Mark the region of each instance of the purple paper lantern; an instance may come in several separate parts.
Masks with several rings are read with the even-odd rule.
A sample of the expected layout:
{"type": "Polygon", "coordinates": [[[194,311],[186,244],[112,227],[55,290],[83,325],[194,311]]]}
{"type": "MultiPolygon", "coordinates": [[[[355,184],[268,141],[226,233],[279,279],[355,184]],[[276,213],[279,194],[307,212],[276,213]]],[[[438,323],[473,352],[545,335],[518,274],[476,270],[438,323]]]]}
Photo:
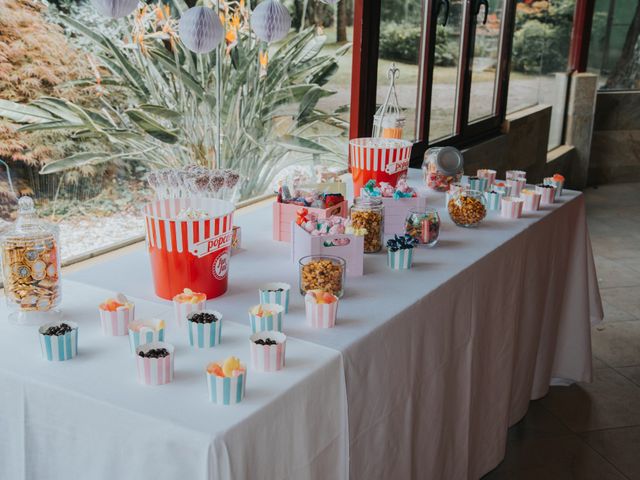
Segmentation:
{"type": "Polygon", "coordinates": [[[178,30],[182,43],[191,51],[198,53],[208,53],[217,47],[224,37],[224,29],[219,18],[212,9],[204,7],[192,7],[185,12],[180,19],[178,26],[178,30]]]}
{"type": "Polygon", "coordinates": [[[119,18],[124,17],[132,13],[136,8],[138,4],[138,0],[92,0],[92,3],[100,14],[113,18],[119,18]]]}
{"type": "Polygon", "coordinates": [[[276,0],[264,0],[253,11],[251,15],[251,26],[258,39],[268,42],[278,41],[286,37],[291,27],[291,17],[286,7],[276,0]]]}

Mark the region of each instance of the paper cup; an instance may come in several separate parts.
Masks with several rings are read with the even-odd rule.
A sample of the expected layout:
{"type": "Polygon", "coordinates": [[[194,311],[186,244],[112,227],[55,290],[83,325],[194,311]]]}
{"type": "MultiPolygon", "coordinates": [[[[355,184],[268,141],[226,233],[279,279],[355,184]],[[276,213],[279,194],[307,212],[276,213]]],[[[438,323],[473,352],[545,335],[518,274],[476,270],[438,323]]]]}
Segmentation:
{"type": "Polygon", "coordinates": [[[562,195],[563,188],[564,184],[564,180],[556,180],[552,177],[547,177],[543,179],[543,184],[552,186],[556,188],[556,196],[558,197],[562,195]]]}
{"type": "Polygon", "coordinates": [[[137,346],[155,342],[164,342],[165,338],[165,332],[164,321],[159,319],[150,319],[131,322],[130,321],[128,331],[129,337],[129,341],[132,353],[135,353],[137,346]]]}
{"type": "Polygon", "coordinates": [[[256,371],[263,372],[272,372],[280,370],[285,366],[286,335],[280,332],[272,331],[265,331],[256,333],[250,336],[250,344],[251,362],[252,366],[256,371]],[[264,340],[267,338],[277,341],[277,345],[264,345],[256,344],[255,341],[260,339],[264,340]]]}
{"type": "Polygon", "coordinates": [[[136,348],[136,362],[137,366],[138,380],[141,384],[148,385],[161,385],[169,383],[173,380],[174,368],[174,346],[170,344],[162,342],[152,342],[152,343],[141,345],[136,348]],[[169,355],[162,358],[148,358],[139,356],[139,352],[145,352],[157,348],[164,348],[169,351],[169,355]]]}
{"type": "Polygon", "coordinates": [[[507,180],[513,180],[517,179],[524,180],[526,183],[526,178],[527,174],[526,171],[516,170],[507,170],[505,174],[506,181],[507,180]]]}
{"type": "Polygon", "coordinates": [[[259,302],[262,304],[275,304],[284,307],[284,314],[288,313],[289,309],[290,291],[291,288],[289,284],[280,282],[270,282],[259,287],[259,302]],[[282,291],[276,291],[280,289],[282,291]]]}
{"type": "Polygon", "coordinates": [[[245,373],[241,374],[236,377],[219,377],[206,372],[210,401],[218,405],[233,405],[241,402],[245,396],[246,384],[246,370],[245,373]]]}
{"type": "Polygon", "coordinates": [[[72,359],[77,355],[78,331],[78,324],[68,321],[59,321],[42,325],[39,329],[39,334],[40,342],[43,358],[49,361],[63,361],[72,359]],[[73,329],[63,335],[45,335],[44,332],[51,327],[61,325],[64,322],[73,329]]]}
{"type": "Polygon", "coordinates": [[[527,189],[523,189],[519,197],[524,201],[523,207],[523,211],[530,212],[539,210],[541,197],[542,195],[533,190],[527,189]]]}
{"type": "Polygon", "coordinates": [[[413,249],[402,249],[394,252],[389,250],[388,253],[388,266],[393,270],[405,270],[410,269],[412,265],[412,261],[413,249]]]}
{"type": "Polygon", "coordinates": [[[174,311],[174,315],[178,326],[182,327],[186,323],[186,319],[189,314],[196,312],[203,311],[206,306],[206,300],[196,303],[183,303],[173,300],[174,311]]]}
{"type": "Polygon", "coordinates": [[[511,196],[514,197],[518,197],[525,186],[526,184],[526,180],[522,179],[507,179],[506,182],[509,187],[511,187],[511,196]]]}
{"type": "Polygon", "coordinates": [[[282,331],[284,311],[284,307],[274,304],[262,304],[262,308],[274,313],[270,315],[257,316],[252,313],[258,306],[258,304],[249,310],[249,316],[252,333],[256,333],[262,331],[282,331]]]}
{"type": "Polygon", "coordinates": [[[451,183],[449,190],[445,193],[445,208],[448,208],[449,200],[457,193],[461,191],[466,191],[470,190],[468,183],[457,183],[451,183]]]}
{"type": "Polygon", "coordinates": [[[474,177],[469,177],[468,184],[470,188],[470,190],[475,190],[483,192],[487,190],[488,186],[488,179],[486,178],[474,177]]]}
{"type": "Polygon", "coordinates": [[[514,219],[520,218],[522,214],[523,205],[524,201],[522,199],[514,197],[504,197],[501,201],[501,216],[505,218],[514,219]]]}
{"type": "Polygon", "coordinates": [[[191,321],[191,317],[195,314],[201,312],[193,312],[187,316],[187,321],[189,342],[190,346],[198,348],[209,348],[213,347],[221,342],[222,321],[222,315],[220,312],[211,310],[203,310],[202,313],[209,313],[215,315],[218,319],[217,321],[210,323],[197,323],[191,321]]]}
{"type": "Polygon", "coordinates": [[[490,188],[494,182],[495,181],[497,172],[495,170],[489,169],[478,169],[477,172],[477,177],[482,178],[486,178],[487,180],[487,187],[490,188]]]}
{"type": "Polygon", "coordinates": [[[110,311],[99,309],[102,333],[107,336],[123,336],[128,334],[128,327],[130,322],[134,321],[135,315],[135,305],[131,304],[131,306],[125,306],[119,307],[114,311],[110,311]]]}
{"type": "Polygon", "coordinates": [[[501,207],[501,199],[507,195],[500,192],[492,190],[493,191],[485,192],[484,194],[488,210],[496,211],[500,211],[501,207]]]}
{"type": "Polygon", "coordinates": [[[555,199],[555,195],[556,189],[551,185],[539,184],[535,186],[535,191],[541,195],[540,204],[543,205],[550,205],[554,203],[555,199]]]}
{"type": "Polygon", "coordinates": [[[319,304],[312,299],[305,295],[305,308],[307,321],[312,328],[332,328],[335,326],[337,313],[338,303],[337,296],[335,302],[331,303],[319,304]]]}
{"type": "Polygon", "coordinates": [[[512,187],[505,182],[507,181],[499,180],[495,180],[491,188],[494,192],[495,191],[499,192],[503,194],[503,196],[511,196],[511,193],[512,187]]]}

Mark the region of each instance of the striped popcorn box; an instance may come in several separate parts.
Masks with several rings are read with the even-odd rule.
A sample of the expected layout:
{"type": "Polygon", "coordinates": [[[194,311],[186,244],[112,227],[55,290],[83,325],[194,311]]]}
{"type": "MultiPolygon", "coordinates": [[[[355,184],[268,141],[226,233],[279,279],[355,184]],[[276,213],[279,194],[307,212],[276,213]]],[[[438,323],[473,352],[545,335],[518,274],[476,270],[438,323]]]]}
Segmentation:
{"type": "Polygon", "coordinates": [[[154,342],[142,345],[136,347],[136,359],[138,379],[141,384],[148,385],[161,385],[169,383],[173,380],[174,370],[174,346],[170,344],[162,342],[154,342]],[[153,358],[140,356],[141,353],[145,354],[153,349],[166,349],[170,354],[159,358],[153,358]]]}
{"type": "Polygon", "coordinates": [[[558,197],[562,195],[563,188],[564,184],[564,177],[559,175],[551,177],[545,177],[543,180],[543,184],[552,186],[556,188],[556,196],[558,197]]]}
{"type": "Polygon", "coordinates": [[[524,201],[523,207],[523,211],[530,212],[539,210],[540,205],[541,195],[534,190],[530,189],[523,189],[519,197],[524,201]]]}
{"type": "Polygon", "coordinates": [[[330,293],[317,290],[309,290],[305,296],[305,308],[307,321],[312,328],[332,328],[335,326],[338,306],[338,297],[330,293]],[[323,299],[323,303],[317,302],[320,295],[323,299]]]}
{"type": "Polygon", "coordinates": [[[252,366],[256,371],[263,372],[272,372],[284,369],[285,363],[286,335],[280,332],[273,331],[257,332],[250,336],[250,344],[251,362],[252,366]],[[271,340],[277,342],[274,344],[264,344],[265,340],[271,340]]]}
{"type": "Polygon", "coordinates": [[[489,169],[478,169],[477,172],[477,177],[482,178],[486,178],[487,180],[487,188],[491,187],[494,182],[495,181],[497,172],[495,170],[489,169]]]}
{"type": "Polygon", "coordinates": [[[527,174],[526,171],[516,170],[507,170],[505,174],[506,181],[507,180],[511,180],[520,179],[525,181],[526,183],[526,178],[527,174]]]}
{"type": "Polygon", "coordinates": [[[519,197],[520,193],[525,186],[526,184],[526,180],[524,179],[507,179],[506,181],[507,185],[511,188],[511,197],[519,197]]]}
{"type": "Polygon", "coordinates": [[[550,205],[554,203],[555,199],[556,188],[551,185],[537,184],[535,187],[535,191],[541,195],[540,204],[543,205],[550,205]]]}
{"type": "Polygon", "coordinates": [[[505,182],[507,181],[499,180],[495,180],[492,186],[492,190],[497,191],[501,193],[505,196],[511,196],[511,193],[512,187],[505,182]]]}
{"type": "Polygon", "coordinates": [[[194,312],[203,311],[206,305],[206,294],[202,293],[195,293],[188,289],[184,289],[184,292],[177,295],[173,298],[174,315],[178,326],[182,327],[186,323],[186,319],[188,315],[194,312]]]}
{"type": "Polygon", "coordinates": [[[368,181],[374,179],[376,183],[385,182],[395,186],[398,179],[405,176],[410,162],[412,143],[407,140],[374,138],[366,137],[352,139],[349,143],[349,159],[353,185],[354,196],[359,196],[361,188],[365,186],[368,181]]]}
{"type": "Polygon", "coordinates": [[[470,189],[470,190],[474,190],[481,191],[483,192],[487,190],[489,184],[487,178],[483,178],[475,176],[470,176],[468,182],[470,189]]]}
{"type": "Polygon", "coordinates": [[[143,320],[130,322],[128,327],[129,341],[132,353],[135,353],[138,346],[155,342],[164,342],[165,338],[165,321],[158,319],[150,319],[148,320],[143,320]]]}
{"type": "Polygon", "coordinates": [[[78,326],[76,323],[67,321],[59,321],[42,325],[39,329],[39,334],[40,342],[43,358],[49,361],[63,361],[72,359],[77,355],[78,331],[78,326]],[[55,328],[69,330],[62,325],[67,325],[71,330],[58,335],[53,334],[50,329],[55,328]]]}
{"type": "Polygon", "coordinates": [[[220,377],[207,372],[207,381],[209,392],[209,397],[210,401],[218,405],[233,405],[239,403],[244,399],[246,387],[246,378],[247,374],[246,371],[235,377],[220,377]]]}
{"type": "Polygon", "coordinates": [[[123,336],[128,334],[128,327],[130,322],[134,321],[135,317],[135,306],[133,302],[128,301],[126,297],[122,294],[118,294],[115,300],[111,298],[99,305],[99,310],[102,332],[105,336],[123,336]]]}
{"type": "Polygon", "coordinates": [[[499,191],[496,191],[492,189],[492,190],[484,193],[485,198],[488,209],[494,211],[500,211],[501,207],[501,199],[507,195],[499,191]]]}
{"type": "Polygon", "coordinates": [[[274,304],[262,304],[252,307],[249,311],[249,316],[252,333],[256,333],[262,331],[282,331],[283,325],[284,307],[274,304]]]}
{"type": "Polygon", "coordinates": [[[187,321],[189,342],[190,346],[198,348],[209,348],[213,347],[221,342],[222,321],[222,315],[220,312],[211,310],[204,310],[200,312],[193,312],[187,316],[187,321]],[[205,316],[213,315],[217,320],[209,322],[200,322],[199,319],[194,317],[200,314],[209,314],[205,316]]]}
{"type": "Polygon", "coordinates": [[[405,270],[410,269],[412,265],[413,248],[408,249],[402,249],[395,251],[388,250],[388,266],[393,270],[405,270]]]}
{"type": "Polygon", "coordinates": [[[521,217],[523,208],[524,201],[522,199],[514,197],[504,197],[501,201],[501,216],[505,218],[516,219],[521,217]]]}
{"type": "Polygon", "coordinates": [[[290,293],[291,286],[289,284],[281,282],[270,282],[259,287],[259,302],[262,304],[275,304],[284,307],[284,314],[288,313],[289,309],[290,293]]]}

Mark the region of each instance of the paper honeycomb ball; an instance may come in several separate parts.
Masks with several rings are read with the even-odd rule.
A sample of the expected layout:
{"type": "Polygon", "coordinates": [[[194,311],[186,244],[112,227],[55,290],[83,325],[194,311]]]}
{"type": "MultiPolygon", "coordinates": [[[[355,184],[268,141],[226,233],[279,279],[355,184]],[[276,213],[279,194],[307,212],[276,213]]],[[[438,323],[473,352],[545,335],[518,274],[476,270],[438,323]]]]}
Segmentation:
{"type": "Polygon", "coordinates": [[[138,4],[138,0],[92,0],[92,3],[100,14],[113,18],[119,18],[124,17],[132,13],[136,8],[138,4]]]}
{"type": "Polygon", "coordinates": [[[251,26],[258,39],[268,42],[278,41],[284,38],[291,28],[291,17],[286,7],[276,0],[264,0],[253,11],[251,15],[251,26]]]}
{"type": "Polygon", "coordinates": [[[191,51],[198,53],[208,53],[217,47],[224,37],[224,29],[219,18],[212,9],[205,7],[192,7],[185,12],[181,17],[178,26],[178,30],[182,43],[191,51]]]}

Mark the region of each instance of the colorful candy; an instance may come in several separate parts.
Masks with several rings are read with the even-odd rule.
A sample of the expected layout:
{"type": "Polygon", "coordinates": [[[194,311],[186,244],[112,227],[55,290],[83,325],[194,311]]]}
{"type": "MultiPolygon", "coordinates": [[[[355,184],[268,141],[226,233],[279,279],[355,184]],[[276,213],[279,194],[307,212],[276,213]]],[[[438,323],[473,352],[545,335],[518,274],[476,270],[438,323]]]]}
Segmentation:
{"type": "Polygon", "coordinates": [[[173,300],[179,303],[189,303],[196,304],[202,302],[206,300],[206,293],[197,293],[187,288],[185,288],[182,293],[175,296],[173,300]]]}
{"type": "Polygon", "coordinates": [[[246,372],[246,368],[237,357],[233,356],[229,357],[220,364],[220,362],[213,362],[208,364],[206,369],[207,373],[220,377],[236,377],[246,372]]]}

